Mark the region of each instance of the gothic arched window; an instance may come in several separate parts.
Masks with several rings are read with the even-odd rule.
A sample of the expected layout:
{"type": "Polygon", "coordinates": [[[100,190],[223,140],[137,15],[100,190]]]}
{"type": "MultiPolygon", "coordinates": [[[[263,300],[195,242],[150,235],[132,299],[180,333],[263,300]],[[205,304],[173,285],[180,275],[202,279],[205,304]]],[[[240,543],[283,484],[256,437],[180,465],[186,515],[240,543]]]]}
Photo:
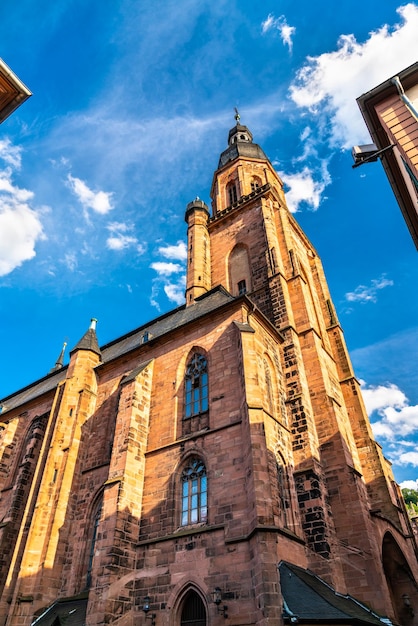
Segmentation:
{"type": "Polygon", "coordinates": [[[96,507],[96,509],[92,521],[92,525],[90,539],[90,543],[89,547],[87,568],[86,581],[86,588],[89,589],[91,585],[92,580],[93,560],[95,552],[95,545],[96,547],[98,529],[102,511],[102,501],[101,498],[96,507]]]}
{"type": "Polygon", "coordinates": [[[181,477],[181,487],[182,491],[181,502],[181,525],[184,526],[208,521],[207,520],[207,481],[206,468],[202,460],[198,458],[192,458],[182,472],[181,477]]]}
{"type": "Polygon", "coordinates": [[[265,383],[265,397],[267,405],[268,410],[273,416],[275,412],[274,407],[274,393],[272,379],[270,369],[266,359],[263,360],[265,383]]]}
{"type": "Polygon", "coordinates": [[[194,354],[187,366],[185,380],[185,418],[189,418],[208,411],[208,383],[207,360],[202,354],[194,354]]]}
{"type": "Polygon", "coordinates": [[[291,504],[290,499],[290,489],[288,473],[283,459],[280,455],[277,461],[276,468],[277,472],[278,488],[279,495],[280,515],[281,521],[284,527],[288,527],[290,522],[289,515],[291,518],[291,512],[290,508],[291,504]]]}
{"type": "Polygon", "coordinates": [[[238,196],[237,191],[237,187],[235,183],[236,182],[229,182],[226,188],[227,192],[227,201],[229,201],[229,205],[231,205],[237,202],[238,196]]]}

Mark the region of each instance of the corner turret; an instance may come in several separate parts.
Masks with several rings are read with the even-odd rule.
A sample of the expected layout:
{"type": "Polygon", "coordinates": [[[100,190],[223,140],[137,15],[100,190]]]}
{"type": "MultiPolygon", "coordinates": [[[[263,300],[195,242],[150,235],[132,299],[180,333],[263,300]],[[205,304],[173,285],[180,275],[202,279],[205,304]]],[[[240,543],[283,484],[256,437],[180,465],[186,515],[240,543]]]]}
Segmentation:
{"type": "Polygon", "coordinates": [[[210,241],[208,229],[209,217],[210,217],[209,210],[205,202],[196,196],[195,200],[189,203],[186,208],[185,219],[188,225],[188,250],[187,271],[186,294],[186,306],[193,304],[196,298],[211,290],[211,264],[210,241]]]}
{"type": "Polygon", "coordinates": [[[102,355],[99,347],[97,338],[96,333],[96,329],[97,319],[93,318],[92,317],[89,329],[87,331],[84,335],[72,350],[71,349],[70,355],[79,350],[88,350],[95,353],[101,359],[102,355]]]}

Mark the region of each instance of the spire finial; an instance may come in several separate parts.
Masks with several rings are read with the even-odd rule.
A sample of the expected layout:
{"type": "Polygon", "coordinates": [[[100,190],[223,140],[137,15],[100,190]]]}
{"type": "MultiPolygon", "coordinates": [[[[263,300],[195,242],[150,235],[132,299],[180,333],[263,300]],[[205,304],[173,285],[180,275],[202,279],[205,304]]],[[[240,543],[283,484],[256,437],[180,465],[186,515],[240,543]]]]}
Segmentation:
{"type": "Polygon", "coordinates": [[[234,116],[237,123],[237,125],[240,121],[240,115],[237,107],[234,107],[235,112],[235,116],[234,116]]]}
{"type": "Polygon", "coordinates": [[[96,326],[98,321],[96,318],[91,318],[90,328],[89,326],[89,328],[93,330],[96,330],[96,326]]]}

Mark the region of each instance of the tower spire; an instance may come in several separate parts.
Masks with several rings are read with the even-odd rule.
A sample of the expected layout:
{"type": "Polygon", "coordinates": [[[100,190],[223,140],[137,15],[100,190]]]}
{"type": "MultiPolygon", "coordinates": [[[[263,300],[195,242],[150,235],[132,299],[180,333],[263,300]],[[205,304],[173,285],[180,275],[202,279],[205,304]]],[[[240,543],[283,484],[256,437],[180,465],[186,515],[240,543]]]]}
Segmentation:
{"type": "Polygon", "coordinates": [[[54,367],[50,370],[50,374],[51,373],[60,369],[63,367],[65,350],[68,342],[64,342],[63,345],[62,349],[54,367]]]}

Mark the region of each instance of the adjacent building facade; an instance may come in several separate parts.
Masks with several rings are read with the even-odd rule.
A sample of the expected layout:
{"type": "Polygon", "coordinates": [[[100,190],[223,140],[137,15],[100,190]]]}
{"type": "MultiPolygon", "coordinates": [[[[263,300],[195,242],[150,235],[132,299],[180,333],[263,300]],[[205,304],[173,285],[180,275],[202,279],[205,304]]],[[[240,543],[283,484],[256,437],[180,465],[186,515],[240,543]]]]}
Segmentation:
{"type": "Polygon", "coordinates": [[[186,207],[188,242],[186,304],[100,348],[94,322],[71,352],[69,365],[63,366],[62,354],[50,374],[3,400],[0,447],[0,626],[148,625],[167,626],[318,624],[418,624],[417,548],[406,510],[389,466],[373,436],[318,254],[287,208],[282,182],[248,128],[237,118],[213,178],[211,211],[198,197],[186,207]]]}
{"type": "Polygon", "coordinates": [[[1,58],[0,61],[0,124],[8,117],[26,100],[32,95],[29,90],[1,58]]]}
{"type": "Polygon", "coordinates": [[[383,165],[416,247],[418,248],[418,62],[411,66],[360,97],[357,101],[377,150],[384,150],[381,155],[383,165]]]}

